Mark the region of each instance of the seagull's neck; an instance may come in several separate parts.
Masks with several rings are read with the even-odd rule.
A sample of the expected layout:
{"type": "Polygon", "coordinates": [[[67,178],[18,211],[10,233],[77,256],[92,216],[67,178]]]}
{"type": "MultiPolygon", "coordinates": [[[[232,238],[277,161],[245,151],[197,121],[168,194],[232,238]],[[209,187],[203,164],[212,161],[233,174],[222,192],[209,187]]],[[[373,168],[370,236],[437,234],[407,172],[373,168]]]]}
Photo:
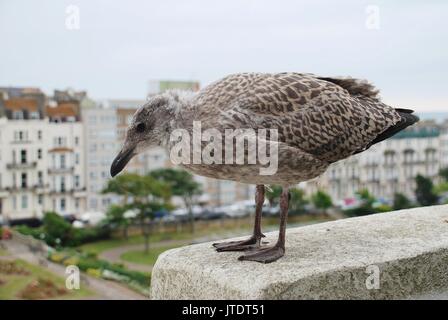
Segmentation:
{"type": "Polygon", "coordinates": [[[169,91],[165,94],[169,95],[170,103],[169,103],[171,118],[168,122],[166,133],[162,142],[162,146],[169,149],[170,142],[170,138],[173,131],[180,129],[188,129],[190,121],[187,120],[190,118],[187,113],[191,112],[191,108],[193,105],[193,101],[196,93],[190,91],[172,90],[174,91],[169,91]]]}

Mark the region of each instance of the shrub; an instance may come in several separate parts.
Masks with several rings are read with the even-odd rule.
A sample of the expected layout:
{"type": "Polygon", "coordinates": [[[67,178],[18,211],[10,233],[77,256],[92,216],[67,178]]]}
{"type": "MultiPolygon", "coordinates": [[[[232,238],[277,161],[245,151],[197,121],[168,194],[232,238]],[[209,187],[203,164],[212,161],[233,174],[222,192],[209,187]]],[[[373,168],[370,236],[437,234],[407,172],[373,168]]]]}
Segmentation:
{"type": "Polygon", "coordinates": [[[89,275],[97,278],[101,278],[102,274],[101,270],[99,269],[94,269],[90,268],[86,270],[86,273],[89,275]]]}
{"type": "Polygon", "coordinates": [[[31,228],[25,225],[16,226],[17,231],[25,235],[33,236],[34,238],[42,240],[41,235],[43,234],[46,236],[42,239],[49,245],[52,246],[75,247],[87,243],[100,240],[104,240],[110,238],[110,229],[107,227],[99,227],[76,229],[68,222],[64,218],[53,212],[47,212],[44,217],[42,226],[37,228],[31,228]]]}
{"type": "Polygon", "coordinates": [[[79,261],[79,258],[75,256],[71,256],[73,257],[68,257],[67,259],[63,260],[63,264],[67,266],[70,265],[77,265],[79,261]]]}
{"type": "Polygon", "coordinates": [[[77,265],[81,271],[86,271],[89,269],[104,269],[110,264],[106,261],[96,259],[86,258],[81,257],[78,262],[77,265]]]}
{"type": "Polygon", "coordinates": [[[61,263],[67,258],[66,254],[65,254],[61,252],[52,252],[49,257],[50,261],[56,262],[57,263],[61,263]]]}
{"type": "Polygon", "coordinates": [[[110,265],[107,269],[116,273],[120,275],[128,277],[130,280],[134,280],[135,281],[143,286],[149,286],[150,282],[150,275],[146,274],[142,272],[128,270],[118,265],[110,265]]]}

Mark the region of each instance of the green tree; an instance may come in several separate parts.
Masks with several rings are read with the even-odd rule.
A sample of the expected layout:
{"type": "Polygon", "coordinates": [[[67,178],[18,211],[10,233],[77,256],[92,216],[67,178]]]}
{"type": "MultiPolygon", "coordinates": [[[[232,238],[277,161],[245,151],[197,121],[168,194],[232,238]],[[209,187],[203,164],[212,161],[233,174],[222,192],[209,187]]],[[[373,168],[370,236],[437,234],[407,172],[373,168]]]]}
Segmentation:
{"type": "Polygon", "coordinates": [[[129,218],[125,217],[125,212],[131,209],[132,208],[128,205],[123,206],[119,205],[111,205],[108,209],[106,215],[106,224],[112,228],[113,229],[118,228],[122,228],[123,232],[123,236],[127,241],[128,237],[128,229],[131,224],[131,220],[129,218]]]}
{"type": "Polygon", "coordinates": [[[443,180],[444,182],[448,183],[448,167],[444,167],[446,168],[441,168],[439,171],[439,175],[443,180]]]}
{"type": "Polygon", "coordinates": [[[410,208],[412,207],[412,204],[408,197],[401,193],[396,193],[394,194],[393,203],[393,209],[396,210],[400,210],[410,208]]]}
{"type": "Polygon", "coordinates": [[[102,191],[103,194],[112,193],[118,195],[122,197],[122,206],[127,205],[130,199],[130,197],[135,195],[139,193],[138,189],[142,177],[137,174],[131,173],[123,173],[112,179],[109,179],[105,187],[102,191]]]}
{"type": "Polygon", "coordinates": [[[48,237],[47,242],[51,245],[59,244],[63,245],[70,241],[73,235],[73,229],[72,225],[61,216],[54,212],[46,212],[43,218],[43,229],[46,233],[46,237],[48,237]]]}
{"type": "Polygon", "coordinates": [[[178,196],[182,199],[186,209],[187,209],[190,223],[190,229],[193,234],[194,232],[194,218],[193,214],[192,209],[194,203],[195,197],[203,193],[200,184],[194,180],[194,177],[188,172],[184,170],[169,168],[161,168],[153,171],[149,173],[149,176],[162,182],[167,184],[170,187],[172,196],[178,196]]]}
{"type": "Polygon", "coordinates": [[[313,194],[311,198],[312,202],[316,208],[323,210],[324,213],[326,213],[328,208],[332,207],[332,200],[330,195],[321,190],[319,190],[314,194],[313,194]]]}
{"type": "Polygon", "coordinates": [[[424,206],[428,206],[432,205],[437,204],[438,201],[438,197],[435,193],[433,189],[433,184],[431,180],[430,179],[419,174],[415,179],[416,181],[417,187],[415,191],[416,198],[420,205],[424,206]]]}
{"type": "Polygon", "coordinates": [[[134,219],[140,226],[145,242],[145,252],[149,252],[149,241],[151,225],[155,210],[162,208],[170,208],[169,200],[171,196],[171,190],[169,185],[165,182],[156,180],[154,177],[148,175],[144,176],[126,173],[118,176],[116,178],[109,180],[107,185],[103,191],[105,193],[113,193],[123,196],[123,202],[121,208],[113,208],[111,214],[111,218],[118,220],[126,219],[124,216],[125,210],[134,209],[138,211],[138,216],[134,219]]]}
{"type": "Polygon", "coordinates": [[[301,189],[296,188],[292,188],[289,190],[291,198],[289,202],[291,213],[300,214],[305,212],[305,205],[308,204],[308,200],[305,198],[305,194],[303,190],[301,189]]]}
{"type": "Polygon", "coordinates": [[[356,192],[357,197],[358,197],[361,202],[360,206],[356,208],[350,209],[344,211],[346,215],[351,216],[360,216],[372,214],[383,210],[377,210],[373,208],[373,204],[376,200],[374,196],[373,197],[367,189],[363,189],[356,192]]]}
{"type": "Polygon", "coordinates": [[[271,208],[272,207],[278,202],[282,192],[282,188],[280,186],[272,185],[270,187],[266,188],[265,196],[268,200],[271,208]]]}

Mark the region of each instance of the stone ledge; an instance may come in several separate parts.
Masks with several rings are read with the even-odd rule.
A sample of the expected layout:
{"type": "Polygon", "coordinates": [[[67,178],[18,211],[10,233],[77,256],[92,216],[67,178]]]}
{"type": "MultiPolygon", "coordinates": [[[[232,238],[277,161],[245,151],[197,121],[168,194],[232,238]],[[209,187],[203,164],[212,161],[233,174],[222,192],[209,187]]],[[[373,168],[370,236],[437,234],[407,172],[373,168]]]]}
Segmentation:
{"type": "MultiPolygon", "coordinates": [[[[448,292],[448,205],[443,205],[384,213],[317,224],[287,230],[286,256],[271,264],[261,264],[247,261],[241,262],[236,259],[242,253],[216,253],[209,242],[170,250],[160,255],[152,273],[151,298],[156,299],[389,299],[412,298],[435,292],[448,292]],[[367,267],[373,265],[368,270],[379,268],[379,289],[367,289],[366,282],[374,276],[367,272],[367,267]]],[[[277,232],[267,234],[268,241],[274,242],[277,236],[277,232]]]]}

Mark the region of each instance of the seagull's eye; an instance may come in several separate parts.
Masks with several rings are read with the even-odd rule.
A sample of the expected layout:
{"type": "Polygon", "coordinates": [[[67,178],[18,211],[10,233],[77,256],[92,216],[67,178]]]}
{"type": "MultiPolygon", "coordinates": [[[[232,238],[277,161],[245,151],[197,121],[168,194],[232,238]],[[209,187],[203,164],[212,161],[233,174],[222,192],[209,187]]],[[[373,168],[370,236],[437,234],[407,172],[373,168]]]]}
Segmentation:
{"type": "Polygon", "coordinates": [[[138,123],[136,127],[136,131],[139,133],[141,133],[145,131],[145,124],[141,122],[142,123],[138,123]]]}

